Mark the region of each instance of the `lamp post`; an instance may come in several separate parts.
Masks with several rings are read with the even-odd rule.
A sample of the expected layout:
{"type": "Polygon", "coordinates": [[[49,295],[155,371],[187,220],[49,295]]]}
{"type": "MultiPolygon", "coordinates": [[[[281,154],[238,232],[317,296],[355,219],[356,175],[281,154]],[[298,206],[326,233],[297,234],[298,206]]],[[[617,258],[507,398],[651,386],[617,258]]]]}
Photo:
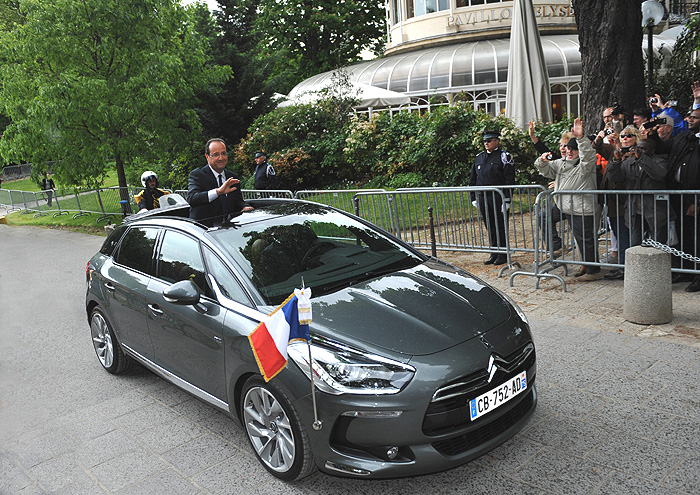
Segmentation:
{"type": "Polygon", "coordinates": [[[642,28],[647,28],[647,40],[648,42],[647,57],[648,84],[647,89],[649,93],[652,93],[653,54],[653,29],[662,19],[665,13],[664,5],[654,0],[646,0],[641,4],[642,16],[642,28]]]}

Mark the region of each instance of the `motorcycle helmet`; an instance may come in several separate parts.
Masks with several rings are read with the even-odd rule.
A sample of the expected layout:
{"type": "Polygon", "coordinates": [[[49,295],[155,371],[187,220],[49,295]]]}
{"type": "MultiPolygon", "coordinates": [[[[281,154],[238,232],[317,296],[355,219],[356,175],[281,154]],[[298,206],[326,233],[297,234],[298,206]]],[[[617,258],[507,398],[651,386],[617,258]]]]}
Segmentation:
{"type": "Polygon", "coordinates": [[[158,178],[156,173],[152,171],[146,171],[142,174],[141,179],[142,184],[144,187],[148,187],[147,184],[147,180],[151,179],[155,179],[155,187],[158,187],[158,178]]]}

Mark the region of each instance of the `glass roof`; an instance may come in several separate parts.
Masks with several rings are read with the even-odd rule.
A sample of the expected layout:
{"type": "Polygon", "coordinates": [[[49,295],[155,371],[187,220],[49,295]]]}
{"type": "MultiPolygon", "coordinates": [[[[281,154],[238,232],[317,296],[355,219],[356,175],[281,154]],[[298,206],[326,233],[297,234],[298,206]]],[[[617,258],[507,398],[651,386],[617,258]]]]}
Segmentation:
{"type": "MultiPolygon", "coordinates": [[[[351,81],[416,96],[440,93],[455,93],[483,88],[505,87],[508,68],[509,38],[455,44],[403,53],[350,66],[348,70],[351,81]]],[[[541,41],[551,83],[581,80],[581,62],[578,35],[564,35],[542,36],[541,41]]],[[[289,94],[290,99],[301,93],[320,90],[330,83],[331,72],[326,72],[312,77],[298,84],[289,94]]],[[[667,57],[676,40],[655,35],[654,42],[656,52],[667,57]]]]}

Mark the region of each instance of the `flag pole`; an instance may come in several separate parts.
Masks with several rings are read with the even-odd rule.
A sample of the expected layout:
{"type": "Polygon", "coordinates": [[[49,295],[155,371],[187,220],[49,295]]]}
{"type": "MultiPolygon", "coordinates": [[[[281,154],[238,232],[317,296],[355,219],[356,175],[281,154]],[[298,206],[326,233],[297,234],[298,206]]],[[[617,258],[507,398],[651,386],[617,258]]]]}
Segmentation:
{"type": "MultiPolygon", "coordinates": [[[[318,430],[322,429],[322,421],[318,419],[317,403],[316,400],[315,387],[314,372],[312,358],[312,353],[310,343],[310,332],[307,341],[308,359],[310,378],[312,399],[314,418],[313,426],[314,430],[318,430]]],[[[305,288],[305,284],[303,276],[301,277],[302,287],[302,292],[305,288]]]]}
{"type": "Polygon", "coordinates": [[[311,380],[311,386],[313,407],[314,417],[314,421],[313,426],[314,430],[320,430],[322,427],[322,422],[318,418],[316,398],[315,389],[314,376],[314,372],[312,362],[312,357],[310,343],[310,338],[307,343],[309,358],[309,364],[311,380]]]}

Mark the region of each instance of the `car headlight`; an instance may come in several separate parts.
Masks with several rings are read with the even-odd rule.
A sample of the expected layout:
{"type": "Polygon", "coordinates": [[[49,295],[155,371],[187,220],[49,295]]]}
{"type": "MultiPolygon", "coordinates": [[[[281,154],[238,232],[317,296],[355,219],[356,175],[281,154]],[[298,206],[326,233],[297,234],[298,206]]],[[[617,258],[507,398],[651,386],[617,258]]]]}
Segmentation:
{"type": "MultiPolygon", "coordinates": [[[[314,336],[311,343],[311,356],[314,375],[314,383],[321,391],[337,395],[345,393],[372,395],[397,393],[411,380],[415,373],[415,368],[380,356],[372,355],[351,348],[338,343],[314,336]]],[[[288,355],[310,379],[309,352],[306,342],[294,342],[288,346],[288,355]]]]}

